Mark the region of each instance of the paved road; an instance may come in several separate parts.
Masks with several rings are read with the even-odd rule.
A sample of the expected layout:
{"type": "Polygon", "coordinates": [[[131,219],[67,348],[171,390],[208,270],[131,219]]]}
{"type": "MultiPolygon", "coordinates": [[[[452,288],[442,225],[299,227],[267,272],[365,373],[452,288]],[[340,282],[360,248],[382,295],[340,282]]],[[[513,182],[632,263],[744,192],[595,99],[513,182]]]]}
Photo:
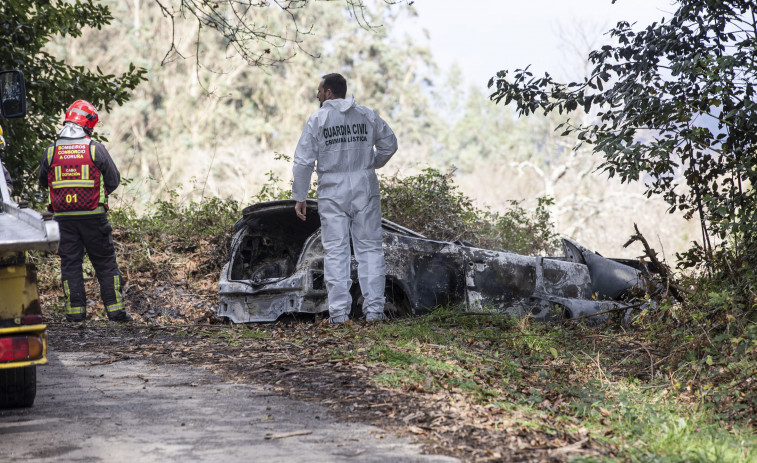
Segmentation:
{"type": "Polygon", "coordinates": [[[418,445],[372,426],[339,422],[328,416],[326,409],[318,404],[294,401],[274,394],[262,386],[228,383],[221,377],[203,369],[171,365],[156,366],[143,361],[125,360],[109,363],[106,357],[83,353],[51,352],[49,356],[49,364],[38,368],[38,390],[34,408],[18,410],[0,410],[0,462],[167,462],[351,462],[446,463],[459,461],[446,456],[422,455],[418,445]]]}

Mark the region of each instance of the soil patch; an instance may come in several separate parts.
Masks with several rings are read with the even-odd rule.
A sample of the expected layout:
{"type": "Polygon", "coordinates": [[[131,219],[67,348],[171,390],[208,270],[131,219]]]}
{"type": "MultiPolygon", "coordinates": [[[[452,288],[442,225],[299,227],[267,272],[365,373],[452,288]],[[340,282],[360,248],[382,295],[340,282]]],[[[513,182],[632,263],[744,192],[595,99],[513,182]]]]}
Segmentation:
{"type": "Polygon", "coordinates": [[[449,392],[397,389],[380,386],[372,379],[384,370],[381,366],[332,358],[332,350],[354,340],[367,326],[355,324],[345,328],[334,328],[319,322],[297,322],[266,325],[264,338],[230,339],[226,336],[231,327],[223,325],[162,326],[136,323],[124,325],[89,320],[82,325],[54,322],[49,325],[50,349],[57,351],[98,352],[108,356],[107,363],[129,359],[146,360],[156,364],[176,364],[202,367],[240,383],[262,385],[292,399],[321,402],[338,419],[373,424],[401,437],[409,436],[423,443],[425,452],[457,457],[467,461],[549,462],[564,461],[572,457],[613,453],[586,436],[564,435],[548,433],[519,424],[516,416],[511,420],[512,426],[493,429],[490,424],[501,419],[505,411],[466,403],[462,397],[449,392]]]}

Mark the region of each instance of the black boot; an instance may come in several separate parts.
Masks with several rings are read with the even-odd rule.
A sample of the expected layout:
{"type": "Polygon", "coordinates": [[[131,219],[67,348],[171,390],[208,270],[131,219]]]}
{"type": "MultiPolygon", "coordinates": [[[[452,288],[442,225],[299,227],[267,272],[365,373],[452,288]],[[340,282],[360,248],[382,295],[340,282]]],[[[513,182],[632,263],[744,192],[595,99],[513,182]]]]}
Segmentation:
{"type": "Polygon", "coordinates": [[[108,314],[110,321],[119,322],[128,322],[132,320],[132,319],[129,313],[122,309],[112,312],[108,314]]]}

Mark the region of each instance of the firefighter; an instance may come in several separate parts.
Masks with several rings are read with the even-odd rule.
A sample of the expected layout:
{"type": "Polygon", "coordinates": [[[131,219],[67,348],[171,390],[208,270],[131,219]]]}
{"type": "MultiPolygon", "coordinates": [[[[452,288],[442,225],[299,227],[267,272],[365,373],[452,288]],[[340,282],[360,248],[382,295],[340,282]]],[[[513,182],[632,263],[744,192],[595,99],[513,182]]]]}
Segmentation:
{"type": "Polygon", "coordinates": [[[317,162],[318,192],[318,210],[321,220],[321,237],[324,250],[324,275],[327,287],[330,323],[337,324],[347,321],[352,304],[350,270],[350,234],[358,267],[358,278],[364,299],[363,311],[368,322],[384,320],[385,265],[382,242],[380,189],[375,169],[383,167],[397,150],[397,139],[390,127],[373,110],[357,104],[353,96],[346,97],[347,86],[345,78],[339,74],[333,73],[322,76],[317,95],[321,108],[309,118],[296,148],[294,158],[292,196],[296,200],[295,211],[300,220],[306,220],[306,198],[313,170],[317,162]]]}
{"type": "Polygon", "coordinates": [[[55,142],[47,147],[40,161],[39,185],[43,188],[49,188],[48,209],[54,213],[60,229],[60,242],[58,251],[61,261],[61,276],[66,304],[66,320],[80,323],[86,319],[86,295],[82,270],[83,257],[85,250],[95,270],[107,316],[111,321],[128,322],[132,317],[127,313],[122,291],[123,281],[116,259],[111,226],[107,217],[108,195],[116,189],[120,182],[120,174],[105,146],[91,139],[92,133],[99,120],[96,108],[87,101],[77,100],[66,111],[64,125],[55,142]]]}

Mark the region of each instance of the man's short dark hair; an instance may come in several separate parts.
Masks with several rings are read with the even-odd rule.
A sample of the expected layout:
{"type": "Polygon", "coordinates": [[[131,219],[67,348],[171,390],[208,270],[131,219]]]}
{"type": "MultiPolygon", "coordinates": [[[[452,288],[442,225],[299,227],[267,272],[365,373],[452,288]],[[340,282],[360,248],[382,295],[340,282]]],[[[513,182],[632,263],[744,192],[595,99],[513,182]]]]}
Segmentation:
{"type": "Polygon", "coordinates": [[[331,73],[323,76],[324,84],[324,92],[330,89],[336,98],[346,98],[347,88],[346,80],[341,74],[335,73],[331,73]]]}

